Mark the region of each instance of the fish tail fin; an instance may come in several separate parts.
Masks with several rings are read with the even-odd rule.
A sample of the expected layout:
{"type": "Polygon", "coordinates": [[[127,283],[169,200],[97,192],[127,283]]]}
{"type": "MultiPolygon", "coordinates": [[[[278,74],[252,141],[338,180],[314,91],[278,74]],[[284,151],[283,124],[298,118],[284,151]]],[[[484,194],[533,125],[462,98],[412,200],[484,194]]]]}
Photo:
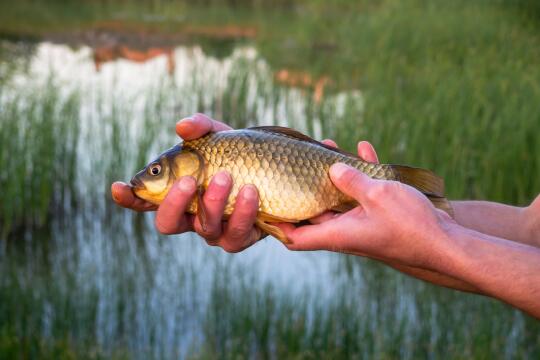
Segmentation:
{"type": "Polygon", "coordinates": [[[429,170],[399,165],[390,165],[396,176],[396,180],[411,186],[423,193],[433,204],[437,208],[447,212],[452,218],[454,214],[451,205],[444,195],[444,180],[429,170]]]}

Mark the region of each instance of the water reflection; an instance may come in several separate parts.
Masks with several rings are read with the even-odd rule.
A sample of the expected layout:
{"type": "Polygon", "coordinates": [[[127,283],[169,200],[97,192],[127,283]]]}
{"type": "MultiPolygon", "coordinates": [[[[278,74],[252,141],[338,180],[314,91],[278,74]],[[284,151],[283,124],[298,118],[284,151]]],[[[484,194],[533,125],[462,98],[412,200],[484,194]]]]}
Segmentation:
{"type": "Polygon", "coordinates": [[[105,46],[93,49],[94,61],[96,70],[99,71],[104,63],[113,61],[120,58],[129,60],[135,62],[143,63],[156,57],[163,56],[167,57],[167,67],[169,74],[173,75],[175,66],[172,48],[157,48],[153,47],[148,49],[138,49],[132,48],[122,45],[117,45],[115,46],[105,46]]]}
{"type": "Polygon", "coordinates": [[[297,87],[308,88],[313,89],[313,99],[317,104],[321,103],[324,96],[325,88],[332,82],[328,76],[324,76],[314,79],[309,73],[285,69],[281,69],[275,73],[275,79],[280,83],[288,86],[297,87]]]}
{"type": "MultiPolygon", "coordinates": [[[[307,131],[305,109],[311,98],[298,88],[274,88],[272,72],[253,48],[240,48],[223,60],[208,57],[197,47],[150,50],[140,53],[124,48],[74,48],[42,42],[37,46],[26,71],[16,72],[6,90],[14,94],[29,88],[46,90],[52,82],[62,98],[76,92],[80,97],[78,139],[76,147],[76,188],[77,208],[66,207],[52,218],[50,232],[29,233],[28,243],[39,244],[38,249],[26,249],[18,265],[3,263],[18,268],[18,281],[23,293],[30,293],[39,304],[41,320],[37,330],[46,338],[55,336],[55,328],[64,326],[83,341],[91,328],[99,345],[106,349],[120,347],[149,351],[154,355],[176,353],[200,340],[211,288],[222,279],[234,283],[236,278],[250,278],[252,287],[263,289],[269,286],[297,297],[308,290],[315,292],[320,299],[331,296],[336,255],[324,253],[297,253],[288,251],[277,241],[268,239],[235,256],[208,246],[192,233],[171,237],[158,237],[153,226],[153,214],[139,215],[115,207],[109,198],[108,187],[114,178],[128,179],[141,163],[178,141],[172,131],[176,118],[204,109],[219,115],[227,105],[228,97],[233,96],[236,106],[252,106],[250,119],[238,117],[237,126],[272,124],[278,119],[283,126],[285,119],[296,119],[291,125],[307,131]],[[82,309],[66,319],[66,307],[55,302],[66,300],[69,308],[82,309]],[[223,269],[227,269],[231,277],[223,279],[223,269]]],[[[315,122],[310,126],[319,137],[323,127],[315,122]]]]}

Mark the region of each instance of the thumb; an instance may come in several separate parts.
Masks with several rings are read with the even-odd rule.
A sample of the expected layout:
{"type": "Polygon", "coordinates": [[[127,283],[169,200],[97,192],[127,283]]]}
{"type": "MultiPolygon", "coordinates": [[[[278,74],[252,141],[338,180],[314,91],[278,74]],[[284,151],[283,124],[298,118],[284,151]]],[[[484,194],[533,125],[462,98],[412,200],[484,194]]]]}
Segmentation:
{"type": "Polygon", "coordinates": [[[182,119],[176,125],[176,132],[182,139],[187,140],[191,140],[196,139],[203,136],[212,130],[212,120],[204,116],[198,116],[194,115],[194,116],[182,119]]]}
{"type": "Polygon", "coordinates": [[[335,186],[342,192],[358,201],[358,202],[363,203],[369,202],[365,195],[366,191],[373,186],[374,180],[362,172],[347,165],[342,163],[335,163],[330,169],[330,177],[335,186]]]}

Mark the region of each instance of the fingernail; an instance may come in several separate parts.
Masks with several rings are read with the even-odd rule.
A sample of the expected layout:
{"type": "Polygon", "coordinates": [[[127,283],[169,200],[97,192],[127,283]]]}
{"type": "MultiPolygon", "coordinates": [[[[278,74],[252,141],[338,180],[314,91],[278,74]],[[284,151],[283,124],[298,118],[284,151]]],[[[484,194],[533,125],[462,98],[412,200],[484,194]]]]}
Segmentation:
{"type": "Polygon", "coordinates": [[[322,142],[327,145],[329,146],[336,147],[337,147],[337,145],[333,140],[329,139],[324,139],[322,142]]]}
{"type": "Polygon", "coordinates": [[[331,176],[337,179],[341,178],[345,172],[352,168],[351,167],[345,164],[341,163],[335,163],[330,169],[331,176]]]}
{"type": "Polygon", "coordinates": [[[117,203],[120,199],[120,198],[117,193],[117,188],[120,187],[126,186],[126,184],[122,182],[118,181],[116,182],[114,182],[111,186],[111,191],[112,197],[117,203]]]}
{"type": "Polygon", "coordinates": [[[246,200],[250,201],[255,199],[258,197],[258,193],[257,190],[254,185],[248,184],[243,187],[242,194],[245,200],[246,200]]]}
{"type": "Polygon", "coordinates": [[[187,118],[186,118],[179,120],[177,124],[183,124],[181,125],[188,124],[193,124],[195,122],[193,118],[189,117],[187,118]]]}
{"type": "Polygon", "coordinates": [[[192,177],[186,176],[182,177],[178,183],[178,187],[182,192],[187,193],[192,193],[195,187],[195,181],[192,177]]]}
{"type": "Polygon", "coordinates": [[[228,185],[230,177],[229,177],[228,173],[224,172],[217,172],[219,173],[215,174],[212,180],[215,184],[221,187],[224,187],[228,185]]]}

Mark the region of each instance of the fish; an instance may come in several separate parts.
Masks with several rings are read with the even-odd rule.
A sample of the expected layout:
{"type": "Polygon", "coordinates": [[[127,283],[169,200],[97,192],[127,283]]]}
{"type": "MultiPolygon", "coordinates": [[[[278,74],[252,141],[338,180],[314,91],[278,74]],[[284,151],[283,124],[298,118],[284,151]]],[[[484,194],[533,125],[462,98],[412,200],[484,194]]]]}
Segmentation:
{"type": "Polygon", "coordinates": [[[192,176],[197,182],[197,193],[186,211],[197,216],[205,229],[207,221],[202,197],[213,175],[220,171],[228,171],[233,179],[233,186],[224,211],[225,220],[232,213],[237,195],[243,185],[250,184],[256,186],[259,194],[259,207],[255,224],[265,233],[269,234],[286,244],[290,242],[280,228],[272,224],[278,222],[299,223],[328,211],[345,212],[359,205],[357,201],[341,192],[335,187],[329,176],[329,168],[336,163],[344,163],[361,171],[372,178],[398,181],[409,185],[419,190],[438,208],[453,216],[452,207],[444,195],[444,180],[429,170],[402,165],[370,163],[351,153],[329,146],[293,129],[276,126],[261,126],[250,128],[209,133],[201,138],[183,141],[160,155],[141,170],[131,180],[132,190],[136,196],[159,206],[176,180],[184,176],[192,176]]]}

